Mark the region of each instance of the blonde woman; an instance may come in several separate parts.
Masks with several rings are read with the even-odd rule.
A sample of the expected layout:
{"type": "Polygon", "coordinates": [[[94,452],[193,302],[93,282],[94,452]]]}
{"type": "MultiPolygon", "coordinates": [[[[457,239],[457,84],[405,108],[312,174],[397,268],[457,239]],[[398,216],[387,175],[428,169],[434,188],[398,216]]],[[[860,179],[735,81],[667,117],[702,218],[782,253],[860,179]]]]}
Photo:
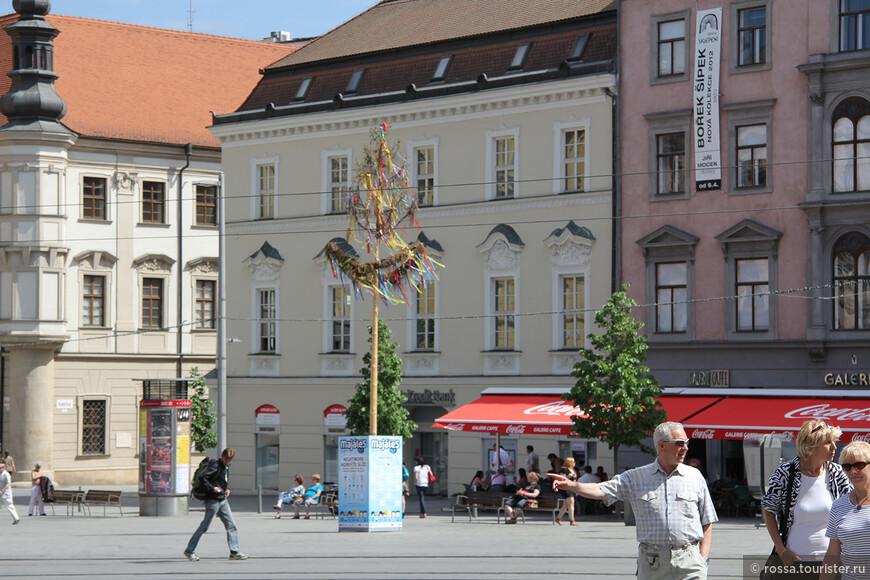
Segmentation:
{"type": "MultiPolygon", "coordinates": [[[[823,558],[828,548],[828,539],[825,535],[832,503],[838,498],[849,493],[851,486],[841,466],[832,462],[841,430],[820,420],[811,420],[804,423],[797,437],[798,456],[793,461],[781,464],[770,477],[767,493],[762,500],[763,516],[766,527],[774,545],[774,549],[787,567],[798,561],[802,561],[803,569],[809,570],[807,577],[818,578],[823,558]]],[[[796,578],[803,577],[792,574],[782,578],[796,578]]]]}
{"type": "Polygon", "coordinates": [[[867,578],[866,568],[870,554],[870,467],[870,444],[862,441],[852,441],[840,452],[840,463],[853,487],[852,492],[843,495],[832,503],[826,534],[830,541],[824,560],[824,572],[820,576],[820,580],[831,580],[835,577],[832,571],[843,565],[842,580],[858,580],[867,578]]]}
{"type": "MultiPolygon", "coordinates": [[[[558,492],[564,499],[562,506],[557,516],[556,523],[562,526],[562,518],[566,512],[569,514],[570,525],[574,526],[578,525],[575,519],[575,493],[561,488],[558,492]]],[[[560,474],[564,475],[569,481],[576,481],[577,477],[577,473],[575,469],[575,459],[572,457],[567,457],[564,461],[560,474]]]]}

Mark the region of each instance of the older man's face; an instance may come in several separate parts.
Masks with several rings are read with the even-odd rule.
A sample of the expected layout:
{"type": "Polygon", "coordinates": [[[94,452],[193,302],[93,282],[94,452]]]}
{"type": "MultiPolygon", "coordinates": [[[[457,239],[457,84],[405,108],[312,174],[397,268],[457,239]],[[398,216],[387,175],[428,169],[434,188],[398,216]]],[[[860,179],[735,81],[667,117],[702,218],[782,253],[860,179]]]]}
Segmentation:
{"type": "Polygon", "coordinates": [[[676,464],[684,462],[688,449],[688,438],[684,429],[679,428],[671,431],[671,436],[667,439],[659,442],[658,455],[662,464],[676,464]]]}

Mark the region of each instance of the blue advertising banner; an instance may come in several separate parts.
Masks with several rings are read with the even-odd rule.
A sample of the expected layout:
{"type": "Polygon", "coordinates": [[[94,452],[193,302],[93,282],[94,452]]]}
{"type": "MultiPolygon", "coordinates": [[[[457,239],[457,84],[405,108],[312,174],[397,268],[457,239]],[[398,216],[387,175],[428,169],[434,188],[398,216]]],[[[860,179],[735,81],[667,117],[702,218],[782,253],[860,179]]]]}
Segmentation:
{"type": "Polygon", "coordinates": [[[400,531],[402,527],[402,438],[397,436],[339,437],[338,461],[339,485],[339,531],[400,531]]]}

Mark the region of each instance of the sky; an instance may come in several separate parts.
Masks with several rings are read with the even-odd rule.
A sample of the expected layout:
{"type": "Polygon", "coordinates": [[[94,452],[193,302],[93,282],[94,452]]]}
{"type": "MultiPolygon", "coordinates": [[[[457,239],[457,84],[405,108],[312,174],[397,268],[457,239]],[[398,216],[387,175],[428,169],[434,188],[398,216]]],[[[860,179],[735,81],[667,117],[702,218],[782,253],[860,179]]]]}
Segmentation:
{"type": "MultiPolygon", "coordinates": [[[[194,32],[257,40],[269,37],[271,31],[283,30],[289,32],[292,38],[300,38],[318,36],[334,28],[377,3],[377,0],[51,0],[51,13],[91,18],[177,30],[188,30],[190,5],[193,9],[192,28],[194,32]]],[[[11,0],[0,0],[5,6],[3,14],[13,12],[11,0]]]]}

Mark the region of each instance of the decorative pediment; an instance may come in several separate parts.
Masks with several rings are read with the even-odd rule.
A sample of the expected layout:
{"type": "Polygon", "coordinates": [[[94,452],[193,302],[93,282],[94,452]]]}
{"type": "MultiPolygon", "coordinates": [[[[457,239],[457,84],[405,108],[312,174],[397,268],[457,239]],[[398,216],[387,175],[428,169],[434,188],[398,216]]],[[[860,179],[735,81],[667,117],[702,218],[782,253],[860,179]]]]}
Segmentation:
{"type": "Polygon", "coordinates": [[[519,255],[524,247],[524,243],[512,227],[506,224],[499,224],[491,230],[484,242],[477,246],[480,252],[485,255],[484,262],[486,270],[507,270],[516,269],[519,265],[519,255]]]}
{"type": "Polygon", "coordinates": [[[186,265],[187,269],[192,273],[201,275],[210,274],[217,275],[219,270],[218,262],[218,258],[200,257],[189,261],[186,265]]]}
{"type": "Polygon", "coordinates": [[[160,273],[164,273],[169,274],[172,266],[175,262],[172,258],[161,254],[145,254],[134,260],[133,267],[141,272],[160,273]]]}
{"type": "Polygon", "coordinates": [[[436,240],[429,239],[422,230],[417,237],[417,241],[423,243],[427,250],[427,254],[432,257],[440,259],[443,255],[444,250],[440,243],[436,240]]]}
{"type": "Polygon", "coordinates": [[[79,268],[94,270],[107,270],[112,269],[117,261],[116,257],[108,252],[100,251],[87,251],[76,255],[73,259],[77,264],[79,268]]]}
{"type": "Polygon", "coordinates": [[[280,270],[283,265],[284,260],[278,251],[266,241],[259,249],[248,257],[243,262],[251,273],[253,279],[257,281],[273,281],[279,279],[280,270]]]}
{"type": "Polygon", "coordinates": [[[730,243],[753,242],[774,242],[778,240],[782,237],[783,233],[753,220],[749,219],[745,219],[716,236],[717,240],[724,244],[730,243]]]}
{"type": "Polygon", "coordinates": [[[595,237],[588,228],[576,225],[572,220],[563,228],[556,228],[544,241],[552,252],[552,261],[554,266],[580,266],[587,265],[591,258],[591,251],[595,241],[595,237]]]}
{"type": "Polygon", "coordinates": [[[698,237],[673,226],[665,225],[635,242],[645,250],[653,248],[672,247],[694,247],[699,241],[698,237]]]}

